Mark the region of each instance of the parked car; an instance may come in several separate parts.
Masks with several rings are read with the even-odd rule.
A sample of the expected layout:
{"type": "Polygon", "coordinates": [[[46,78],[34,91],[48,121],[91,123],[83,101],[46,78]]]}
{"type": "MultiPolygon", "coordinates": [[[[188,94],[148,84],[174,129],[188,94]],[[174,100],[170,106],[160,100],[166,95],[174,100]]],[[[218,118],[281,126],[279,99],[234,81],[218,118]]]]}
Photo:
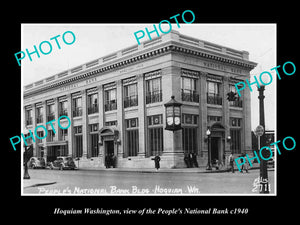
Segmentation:
{"type": "Polygon", "coordinates": [[[38,168],[44,168],[42,169],[46,168],[46,166],[45,159],[41,157],[37,158],[39,157],[31,157],[29,161],[29,168],[35,169],[38,168]]]}
{"type": "Polygon", "coordinates": [[[55,169],[57,168],[61,170],[68,169],[72,169],[72,170],[76,169],[76,166],[74,161],[72,157],[57,157],[57,159],[52,162],[49,163],[50,170],[51,169],[55,169]]]}

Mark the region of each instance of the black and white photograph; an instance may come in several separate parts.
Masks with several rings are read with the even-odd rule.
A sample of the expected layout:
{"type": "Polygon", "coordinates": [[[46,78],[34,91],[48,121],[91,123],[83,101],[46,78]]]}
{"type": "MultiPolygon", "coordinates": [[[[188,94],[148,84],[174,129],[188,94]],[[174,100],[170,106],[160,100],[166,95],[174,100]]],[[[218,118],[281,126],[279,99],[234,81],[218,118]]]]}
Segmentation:
{"type": "MultiPolygon", "coordinates": [[[[276,67],[276,24],[193,24],[187,15],[193,11],[187,11],[179,24],[168,22],[153,24],[22,24],[22,51],[18,55],[18,63],[22,64],[22,139],[19,145],[24,146],[21,190],[23,195],[221,195],[276,195],[276,163],[277,150],[272,143],[276,142],[276,71],[271,69],[276,67]],[[256,156],[265,152],[269,154],[264,160],[256,156]],[[258,151],[262,146],[270,146],[262,152],[258,151]],[[262,126],[263,139],[257,129],[262,126]]],[[[286,72],[291,73],[294,66],[286,64],[286,72]]]]}
{"type": "Polygon", "coordinates": [[[167,222],[200,223],[245,223],[272,223],[282,218],[294,219],[298,214],[297,197],[297,177],[299,156],[297,150],[297,90],[298,42],[296,5],[288,2],[262,4],[253,2],[196,2],[195,7],[179,2],[168,4],[149,2],[130,2],[107,4],[100,2],[79,2],[40,3],[26,2],[3,7],[2,78],[2,123],[1,142],[4,155],[1,154],[3,209],[4,220],[13,223],[90,223],[132,223],[139,219],[143,223],[162,223],[165,218],[167,222]]]}

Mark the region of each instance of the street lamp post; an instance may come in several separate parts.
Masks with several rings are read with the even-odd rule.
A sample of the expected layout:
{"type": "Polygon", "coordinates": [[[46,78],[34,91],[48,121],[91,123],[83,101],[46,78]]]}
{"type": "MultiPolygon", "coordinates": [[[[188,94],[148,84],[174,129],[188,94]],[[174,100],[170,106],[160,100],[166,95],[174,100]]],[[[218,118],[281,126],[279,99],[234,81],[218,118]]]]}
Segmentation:
{"type": "MultiPolygon", "coordinates": [[[[260,189],[260,193],[269,193],[268,173],[267,170],[267,161],[265,160],[261,160],[260,163],[260,183],[261,187],[260,189]]],[[[262,125],[265,131],[265,127],[264,108],[264,98],[265,98],[264,94],[265,86],[263,85],[261,85],[256,88],[258,88],[259,96],[258,95],[259,103],[259,120],[261,127],[262,125]]],[[[265,146],[266,144],[265,136],[265,132],[263,132],[263,134],[260,138],[260,146],[265,146]]],[[[261,153],[264,158],[269,158],[270,154],[269,151],[264,151],[261,153]]]]}
{"type": "Polygon", "coordinates": [[[211,161],[211,153],[210,144],[210,140],[211,130],[210,132],[209,127],[206,132],[206,133],[208,140],[208,161],[206,170],[212,170],[211,161]]]}

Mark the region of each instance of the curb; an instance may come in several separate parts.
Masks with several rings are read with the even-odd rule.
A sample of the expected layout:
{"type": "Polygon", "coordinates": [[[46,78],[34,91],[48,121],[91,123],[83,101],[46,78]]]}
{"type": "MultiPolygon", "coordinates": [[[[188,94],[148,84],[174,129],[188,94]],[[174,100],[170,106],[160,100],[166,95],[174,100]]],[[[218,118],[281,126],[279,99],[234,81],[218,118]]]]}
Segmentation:
{"type": "MultiPolygon", "coordinates": [[[[189,170],[179,169],[176,171],[177,169],[167,169],[169,170],[161,169],[157,170],[159,171],[152,169],[154,170],[146,170],[140,169],[138,168],[134,170],[126,169],[127,168],[121,169],[117,168],[101,169],[85,168],[81,168],[83,169],[78,169],[84,171],[84,170],[89,171],[94,171],[113,172],[126,172],[145,173],[222,173],[231,172],[231,171],[227,169],[225,170],[211,170],[211,171],[203,169],[204,170],[189,170]]],[[[249,169],[250,171],[260,169],[260,167],[253,167],[249,169]]],[[[268,168],[268,171],[274,171],[274,168],[268,168]]],[[[234,169],[235,172],[239,172],[239,170],[238,169],[234,169]]]]}
{"type": "Polygon", "coordinates": [[[56,183],[58,182],[54,181],[52,182],[38,183],[26,186],[24,184],[23,188],[36,187],[40,186],[51,185],[56,183]]]}

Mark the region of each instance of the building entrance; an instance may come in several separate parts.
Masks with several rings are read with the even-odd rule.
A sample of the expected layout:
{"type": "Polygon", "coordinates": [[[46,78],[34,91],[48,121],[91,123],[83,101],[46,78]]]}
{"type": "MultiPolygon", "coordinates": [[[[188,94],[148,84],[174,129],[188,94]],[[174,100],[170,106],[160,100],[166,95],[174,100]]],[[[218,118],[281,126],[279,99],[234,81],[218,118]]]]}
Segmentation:
{"type": "Polygon", "coordinates": [[[114,155],[114,141],[112,140],[110,141],[105,141],[105,156],[110,155],[108,156],[114,155]]]}
{"type": "Polygon", "coordinates": [[[217,122],[218,123],[214,123],[211,127],[211,145],[210,143],[211,151],[211,161],[213,165],[218,161],[219,164],[224,164],[224,150],[225,142],[224,144],[225,129],[223,125],[217,122]]]}
{"type": "Polygon", "coordinates": [[[220,154],[219,155],[220,148],[220,144],[221,138],[219,137],[212,137],[211,140],[211,158],[212,162],[215,162],[216,160],[220,160],[219,156],[220,154]]]}
{"type": "Polygon", "coordinates": [[[110,168],[111,167],[115,168],[116,166],[116,156],[114,152],[114,141],[112,140],[108,140],[104,142],[105,144],[105,150],[104,148],[105,154],[105,164],[106,168],[110,168]]]}

